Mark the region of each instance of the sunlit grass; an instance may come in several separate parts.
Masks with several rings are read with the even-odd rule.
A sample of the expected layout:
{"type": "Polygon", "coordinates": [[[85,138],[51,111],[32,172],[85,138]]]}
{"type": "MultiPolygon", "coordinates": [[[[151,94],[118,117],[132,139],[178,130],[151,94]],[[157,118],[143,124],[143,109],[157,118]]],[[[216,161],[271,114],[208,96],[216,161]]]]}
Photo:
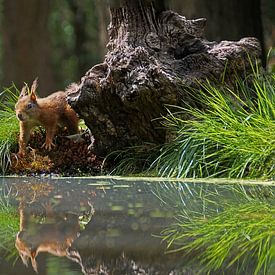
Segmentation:
{"type": "Polygon", "coordinates": [[[6,171],[10,163],[10,157],[11,151],[15,149],[17,145],[17,138],[19,131],[19,124],[16,118],[14,108],[15,104],[17,101],[20,92],[15,85],[10,86],[12,87],[7,88],[1,93],[0,98],[0,168],[3,175],[6,171]]]}
{"type": "Polygon", "coordinates": [[[233,178],[240,178],[247,177],[254,178],[258,177],[271,178],[275,177],[275,75],[265,76],[254,70],[254,74],[244,81],[237,78],[235,89],[224,86],[218,88],[207,82],[200,85],[201,89],[193,91],[204,109],[199,109],[192,107],[187,108],[170,106],[169,114],[164,118],[164,126],[175,135],[175,139],[162,147],[156,160],[152,163],[151,168],[157,170],[158,175],[172,177],[208,177],[219,176],[233,178]],[[183,119],[187,114],[194,119],[183,119]]]}

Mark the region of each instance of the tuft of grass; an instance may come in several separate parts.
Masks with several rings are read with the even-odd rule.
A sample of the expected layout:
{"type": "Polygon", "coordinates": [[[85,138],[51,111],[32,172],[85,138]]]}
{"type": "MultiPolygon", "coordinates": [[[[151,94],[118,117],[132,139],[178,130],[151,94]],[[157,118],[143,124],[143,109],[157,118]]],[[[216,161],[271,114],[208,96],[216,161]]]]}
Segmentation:
{"type": "Polygon", "coordinates": [[[146,144],[129,147],[122,150],[115,151],[107,155],[102,165],[102,168],[106,166],[109,171],[108,173],[112,175],[131,175],[139,173],[140,176],[140,171],[145,171],[144,174],[148,175],[147,169],[152,161],[153,157],[157,151],[156,148],[159,148],[155,144],[145,143],[146,144]]]}
{"type": "Polygon", "coordinates": [[[236,270],[236,274],[269,274],[275,259],[275,222],[274,218],[275,214],[275,206],[274,201],[275,197],[274,190],[268,187],[254,187],[232,186],[211,188],[206,186],[201,186],[199,190],[190,190],[190,186],[182,184],[175,186],[175,184],[166,185],[164,190],[158,190],[156,194],[160,200],[170,206],[174,206],[178,213],[175,217],[175,223],[162,232],[162,238],[168,243],[168,251],[181,254],[185,256],[185,260],[188,258],[196,264],[200,264],[201,271],[208,274],[214,271],[218,272],[225,269],[229,269],[236,270]]]}
{"type": "Polygon", "coordinates": [[[275,178],[275,75],[262,75],[256,69],[253,75],[244,80],[236,79],[235,89],[223,86],[218,88],[208,82],[200,84],[200,90],[193,91],[204,110],[192,107],[185,108],[176,106],[172,106],[164,120],[164,126],[176,136],[173,140],[161,148],[159,155],[151,165],[151,169],[155,169],[160,176],[175,177],[209,177],[218,176],[232,178],[241,178],[245,177],[254,178],[258,177],[269,178],[275,178]],[[193,119],[185,120],[186,113],[193,119]],[[176,111],[172,112],[173,107],[176,111]]]}
{"type": "Polygon", "coordinates": [[[17,138],[19,131],[19,124],[16,118],[15,114],[14,107],[18,99],[20,92],[13,83],[12,87],[5,88],[3,92],[0,95],[0,167],[2,174],[6,174],[5,173],[11,162],[10,156],[12,151],[14,151],[17,145],[17,138]]]}

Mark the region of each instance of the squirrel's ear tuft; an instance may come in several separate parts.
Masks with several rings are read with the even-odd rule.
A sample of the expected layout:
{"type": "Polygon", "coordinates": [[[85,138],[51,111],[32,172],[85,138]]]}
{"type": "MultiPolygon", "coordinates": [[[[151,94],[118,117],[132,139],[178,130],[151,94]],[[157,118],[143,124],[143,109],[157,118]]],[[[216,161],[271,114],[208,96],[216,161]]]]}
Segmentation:
{"type": "Polygon", "coordinates": [[[38,273],[38,269],[36,259],[37,254],[37,250],[36,249],[32,249],[31,252],[31,260],[32,266],[35,272],[38,273]]]}
{"type": "Polygon", "coordinates": [[[36,94],[32,92],[30,96],[31,101],[36,102],[37,96],[36,98],[36,94]]]}
{"type": "Polygon", "coordinates": [[[22,89],[19,96],[22,97],[28,95],[28,86],[25,84],[22,89]]]}
{"type": "Polygon", "coordinates": [[[31,90],[30,99],[35,102],[37,97],[36,96],[36,91],[38,84],[38,78],[36,78],[33,82],[31,88],[31,90]]]}
{"type": "Polygon", "coordinates": [[[38,78],[36,78],[33,82],[31,88],[31,94],[35,93],[33,94],[35,94],[38,84],[38,78]]]}

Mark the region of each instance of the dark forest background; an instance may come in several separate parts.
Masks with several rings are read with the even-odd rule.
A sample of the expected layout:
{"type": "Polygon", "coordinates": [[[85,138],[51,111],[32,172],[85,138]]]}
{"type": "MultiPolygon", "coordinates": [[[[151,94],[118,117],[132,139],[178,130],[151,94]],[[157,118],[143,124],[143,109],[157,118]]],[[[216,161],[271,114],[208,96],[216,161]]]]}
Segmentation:
{"type": "MultiPolygon", "coordinates": [[[[0,27],[1,31],[0,42],[0,87],[8,86],[13,82],[20,88],[24,82],[30,83],[37,76],[39,77],[40,95],[46,95],[59,89],[63,89],[72,82],[79,81],[86,71],[94,65],[102,61],[106,52],[106,45],[108,41],[107,28],[110,20],[108,0],[0,0],[0,27]]],[[[160,0],[156,0],[156,6],[161,6],[175,11],[189,19],[203,17],[207,18],[206,39],[211,41],[230,40],[238,40],[245,36],[256,36],[261,42],[265,57],[271,47],[275,47],[275,0],[269,0],[160,0]]],[[[275,62],[275,53],[273,49],[269,65],[275,62]]]]}

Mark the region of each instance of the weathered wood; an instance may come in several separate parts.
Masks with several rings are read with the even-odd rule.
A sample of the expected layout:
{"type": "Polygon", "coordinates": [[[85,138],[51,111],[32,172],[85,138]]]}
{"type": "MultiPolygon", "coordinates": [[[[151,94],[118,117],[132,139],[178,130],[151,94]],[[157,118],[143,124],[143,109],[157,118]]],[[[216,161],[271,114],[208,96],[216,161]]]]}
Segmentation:
{"type": "Polygon", "coordinates": [[[125,1],[123,6],[111,8],[111,22],[109,28],[109,35],[108,52],[103,63],[93,67],[82,77],[80,85],[69,92],[68,101],[84,120],[94,136],[94,151],[99,154],[105,154],[117,149],[146,142],[163,143],[166,135],[165,130],[161,128],[157,118],[166,113],[165,104],[178,104],[191,100],[181,87],[184,85],[194,87],[198,82],[207,79],[219,79],[226,67],[225,81],[229,82],[232,72],[242,73],[250,68],[248,54],[252,60],[260,55],[260,46],[258,40],[254,38],[244,38],[237,42],[223,41],[219,43],[206,41],[203,37],[206,19],[188,20],[183,16],[171,11],[156,12],[151,1],[125,1]]]}

